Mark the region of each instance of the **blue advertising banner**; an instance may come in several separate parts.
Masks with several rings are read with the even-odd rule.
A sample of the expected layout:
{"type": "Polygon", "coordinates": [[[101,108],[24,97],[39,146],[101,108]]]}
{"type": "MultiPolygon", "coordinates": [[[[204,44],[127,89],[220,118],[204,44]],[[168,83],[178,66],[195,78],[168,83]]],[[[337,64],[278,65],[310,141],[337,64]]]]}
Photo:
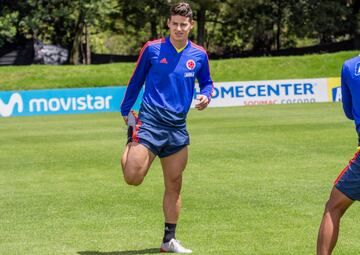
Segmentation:
{"type": "MultiPolygon", "coordinates": [[[[257,81],[241,81],[214,83],[214,90],[209,107],[240,106],[244,106],[264,104],[285,104],[300,103],[333,102],[341,101],[341,97],[340,78],[321,78],[317,79],[304,79],[257,81]]],[[[44,115],[55,114],[74,114],[108,112],[120,112],[120,106],[126,91],[126,86],[121,86],[117,87],[90,88],[72,89],[63,89],[20,91],[8,91],[0,92],[0,117],[44,115]]],[[[139,110],[143,92],[142,90],[132,110],[139,110]]],[[[193,108],[197,100],[194,100],[192,106],[193,108]]],[[[199,90],[197,87],[197,94],[199,90]]]]}
{"type": "MultiPolygon", "coordinates": [[[[21,116],[45,115],[56,114],[78,114],[87,113],[110,112],[120,112],[120,106],[126,90],[126,87],[122,87],[91,88],[69,89],[34,90],[30,91],[12,91],[0,92],[0,117],[21,116]]],[[[133,108],[138,111],[141,100],[138,99],[133,108]]],[[[138,97],[141,99],[141,95],[138,97]]]]}

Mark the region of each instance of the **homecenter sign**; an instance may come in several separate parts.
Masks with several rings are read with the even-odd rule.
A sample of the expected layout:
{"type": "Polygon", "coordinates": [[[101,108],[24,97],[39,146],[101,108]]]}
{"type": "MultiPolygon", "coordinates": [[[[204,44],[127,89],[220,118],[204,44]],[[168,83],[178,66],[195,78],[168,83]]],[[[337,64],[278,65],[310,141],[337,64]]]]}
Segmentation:
{"type": "MultiPolygon", "coordinates": [[[[126,86],[120,86],[118,87],[67,89],[42,90],[22,91],[12,91],[0,92],[0,117],[41,115],[58,114],[74,114],[108,112],[119,112],[121,103],[125,94],[126,86]]],[[[276,80],[266,81],[232,82],[215,83],[212,99],[209,107],[238,106],[268,104],[314,103],[319,102],[341,101],[340,78],[322,78],[320,79],[276,80]]],[[[133,109],[138,110],[141,102],[142,93],[141,92],[133,109]]],[[[195,99],[192,106],[194,108],[195,99]]]]}
{"type": "Polygon", "coordinates": [[[255,81],[243,82],[230,82],[216,83],[214,89],[212,100],[210,107],[235,106],[255,105],[266,104],[281,104],[304,103],[326,102],[331,101],[328,93],[329,79],[308,79],[286,80],[255,81]]]}

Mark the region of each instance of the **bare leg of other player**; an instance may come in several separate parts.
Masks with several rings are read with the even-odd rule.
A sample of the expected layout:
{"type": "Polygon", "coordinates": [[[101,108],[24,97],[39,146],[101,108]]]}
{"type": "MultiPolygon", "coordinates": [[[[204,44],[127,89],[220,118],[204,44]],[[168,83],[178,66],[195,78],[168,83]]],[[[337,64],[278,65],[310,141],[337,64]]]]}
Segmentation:
{"type": "Polygon", "coordinates": [[[326,205],[324,213],[320,227],[318,235],[317,246],[317,255],[330,255],[335,247],[338,237],[340,222],[341,218],[349,207],[354,201],[347,197],[335,187],[333,187],[330,197],[326,205]]]}

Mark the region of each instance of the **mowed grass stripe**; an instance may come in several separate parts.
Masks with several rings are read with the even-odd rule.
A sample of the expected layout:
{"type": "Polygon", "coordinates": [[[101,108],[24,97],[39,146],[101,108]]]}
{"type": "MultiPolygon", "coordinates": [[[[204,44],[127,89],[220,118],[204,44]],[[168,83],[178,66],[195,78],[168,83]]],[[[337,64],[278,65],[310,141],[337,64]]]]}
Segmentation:
{"type": "MultiPolygon", "coordinates": [[[[210,108],[202,112],[191,110],[188,117],[188,129],[191,139],[189,163],[184,175],[183,198],[183,208],[176,236],[198,254],[314,254],[317,233],[324,206],[332,186],[332,182],[355,152],[357,138],[353,124],[344,117],[340,103],[320,103],[297,105],[276,105],[248,107],[210,108]]],[[[95,114],[40,117],[0,118],[0,254],[153,254],[160,244],[163,232],[162,200],[163,190],[162,172],[158,159],[154,163],[143,184],[138,187],[127,186],[122,179],[119,161],[125,142],[126,130],[119,114],[95,114]]],[[[358,214],[359,207],[356,202],[344,217],[336,254],[357,254],[360,249],[358,229],[360,225],[358,214]]]]}
{"type": "MultiPolygon", "coordinates": [[[[346,51],[337,53],[323,54],[316,54],[301,56],[270,57],[243,58],[219,60],[210,60],[210,66],[212,77],[215,82],[238,81],[268,80],[291,79],[318,78],[339,77],[342,65],[345,60],[359,55],[359,51],[346,51]]],[[[127,84],[132,74],[135,67],[135,63],[115,63],[111,64],[94,65],[62,66],[34,65],[28,66],[8,66],[0,67],[0,90],[20,90],[43,89],[66,88],[100,87],[109,86],[123,86],[127,84]]]]}

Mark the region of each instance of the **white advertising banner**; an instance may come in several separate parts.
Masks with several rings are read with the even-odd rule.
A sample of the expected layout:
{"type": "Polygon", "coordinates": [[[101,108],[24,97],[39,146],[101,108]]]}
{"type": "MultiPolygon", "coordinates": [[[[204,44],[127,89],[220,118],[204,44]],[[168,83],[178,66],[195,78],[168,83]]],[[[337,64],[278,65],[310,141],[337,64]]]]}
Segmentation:
{"type": "MultiPolygon", "coordinates": [[[[317,79],[270,80],[266,81],[247,81],[223,82],[215,83],[212,100],[208,107],[243,106],[251,105],[274,104],[312,103],[319,102],[336,102],[341,101],[341,85],[340,78],[319,78],[317,79]]],[[[120,86],[116,87],[67,89],[38,90],[22,91],[0,91],[0,117],[23,116],[58,114],[73,114],[107,112],[118,112],[126,90],[126,86],[120,86]]],[[[138,110],[139,108],[142,96],[140,95],[133,109],[138,110]]],[[[193,100],[193,108],[197,100],[193,100]]]]}
{"type": "Polygon", "coordinates": [[[214,83],[214,89],[211,103],[208,107],[238,106],[268,104],[281,104],[304,103],[325,102],[329,101],[328,94],[328,83],[326,78],[321,78],[319,79],[305,79],[283,80],[256,81],[242,82],[226,82],[214,83]]]}

